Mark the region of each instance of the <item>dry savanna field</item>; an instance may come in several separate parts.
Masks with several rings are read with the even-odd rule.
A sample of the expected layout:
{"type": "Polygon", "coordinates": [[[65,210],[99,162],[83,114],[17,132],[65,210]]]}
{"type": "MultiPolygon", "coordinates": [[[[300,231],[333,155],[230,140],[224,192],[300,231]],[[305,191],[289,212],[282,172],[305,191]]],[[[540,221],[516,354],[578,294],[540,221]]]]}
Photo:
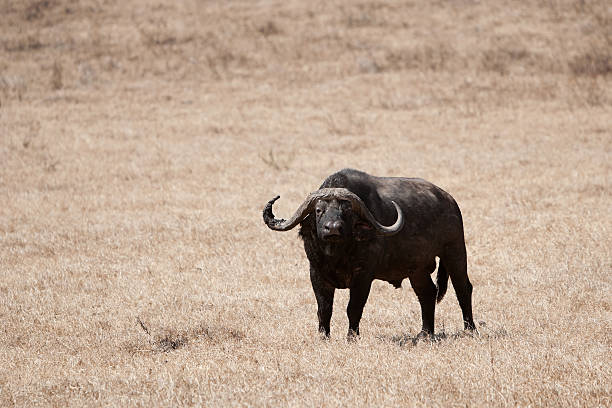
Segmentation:
{"type": "Polygon", "coordinates": [[[0,0],[0,406],[507,406],[608,407],[612,405],[612,6],[608,0],[448,1],[404,1],[0,0]],[[264,226],[260,212],[269,199],[281,194],[274,213],[286,219],[326,176],[347,166],[382,176],[424,177],[454,195],[463,212],[477,335],[465,334],[453,286],[436,310],[436,342],[412,342],[421,327],[419,303],[407,280],[399,291],[382,281],[375,281],[363,315],[360,340],[346,343],[348,291],[336,291],[330,341],[317,335],[316,304],[308,276],[308,263],[296,230],[275,233],[264,226]]]}

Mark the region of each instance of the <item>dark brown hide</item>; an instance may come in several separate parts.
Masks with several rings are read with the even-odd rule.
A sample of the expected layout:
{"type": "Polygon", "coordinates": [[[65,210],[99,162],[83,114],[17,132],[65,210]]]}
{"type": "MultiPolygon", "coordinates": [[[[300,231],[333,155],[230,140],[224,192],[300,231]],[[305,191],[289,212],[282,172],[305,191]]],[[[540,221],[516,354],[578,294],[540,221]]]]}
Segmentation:
{"type": "MultiPolygon", "coordinates": [[[[300,233],[310,265],[310,276],[318,306],[319,331],[329,337],[334,290],[350,288],[350,298],[347,310],[349,321],[349,338],[359,334],[359,323],[373,279],[381,279],[399,288],[404,278],[409,280],[420,302],[422,313],[422,330],[420,336],[433,336],[435,304],[445,295],[449,275],[455,289],[463,315],[465,329],[474,330],[471,301],[472,287],[467,274],[463,226],[461,213],[454,199],[440,188],[422,179],[408,178],[376,177],[357,170],[346,169],[330,175],[323,183],[318,191],[336,191],[332,189],[345,189],[359,197],[374,220],[365,218],[345,203],[345,198],[319,195],[298,214],[294,215],[292,224],[301,223],[300,233]],[[381,226],[396,225],[403,224],[386,235],[380,233],[381,226]],[[436,286],[430,276],[436,268],[435,257],[440,258],[436,286]]],[[[276,220],[271,212],[274,199],[264,209],[264,220],[271,229],[285,220],[276,220]]],[[[308,197],[315,197],[317,191],[308,197]]]]}

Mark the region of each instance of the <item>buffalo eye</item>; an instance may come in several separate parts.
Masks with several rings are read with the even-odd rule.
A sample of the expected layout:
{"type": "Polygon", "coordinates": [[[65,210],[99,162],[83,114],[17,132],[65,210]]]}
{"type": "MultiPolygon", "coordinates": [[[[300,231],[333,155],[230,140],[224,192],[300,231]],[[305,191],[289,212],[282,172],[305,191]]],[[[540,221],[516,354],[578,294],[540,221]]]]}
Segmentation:
{"type": "Polygon", "coordinates": [[[315,212],[316,212],[317,215],[320,215],[322,213],[322,209],[320,208],[316,208],[315,212]]]}

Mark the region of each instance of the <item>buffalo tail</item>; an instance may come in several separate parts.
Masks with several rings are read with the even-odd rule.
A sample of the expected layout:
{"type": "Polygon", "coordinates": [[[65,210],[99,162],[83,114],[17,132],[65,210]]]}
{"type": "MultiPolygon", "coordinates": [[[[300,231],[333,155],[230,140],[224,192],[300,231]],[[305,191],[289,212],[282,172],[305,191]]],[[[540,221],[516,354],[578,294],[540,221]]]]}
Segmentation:
{"type": "Polygon", "coordinates": [[[436,283],[437,287],[437,296],[436,300],[438,304],[443,298],[447,291],[449,275],[441,259],[438,266],[437,279],[436,283]]]}

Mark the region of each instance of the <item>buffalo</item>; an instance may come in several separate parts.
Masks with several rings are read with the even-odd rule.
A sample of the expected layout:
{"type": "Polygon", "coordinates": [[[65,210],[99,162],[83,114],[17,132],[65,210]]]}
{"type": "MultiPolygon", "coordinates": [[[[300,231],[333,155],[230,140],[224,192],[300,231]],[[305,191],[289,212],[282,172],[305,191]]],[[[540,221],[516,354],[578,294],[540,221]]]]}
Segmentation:
{"type": "Polygon", "coordinates": [[[415,339],[433,338],[435,305],[441,301],[447,289],[449,275],[457,296],[466,330],[475,330],[472,312],[472,285],[467,274],[467,262],[462,217],[459,207],[451,195],[429,182],[419,178],[377,177],[352,169],[345,169],[328,176],[318,190],[311,193],[288,220],[276,219],[272,211],[273,204],[280,196],[269,201],[263,212],[264,223],[274,231],[288,231],[300,224],[300,234],[310,266],[310,278],[318,306],[319,331],[325,338],[329,337],[334,294],[336,289],[351,289],[347,311],[349,326],[347,338],[352,339],[359,335],[359,323],[374,279],[386,281],[398,288],[407,277],[421,305],[422,329],[415,339]],[[436,285],[430,276],[436,268],[436,256],[439,259],[436,285]]]}

